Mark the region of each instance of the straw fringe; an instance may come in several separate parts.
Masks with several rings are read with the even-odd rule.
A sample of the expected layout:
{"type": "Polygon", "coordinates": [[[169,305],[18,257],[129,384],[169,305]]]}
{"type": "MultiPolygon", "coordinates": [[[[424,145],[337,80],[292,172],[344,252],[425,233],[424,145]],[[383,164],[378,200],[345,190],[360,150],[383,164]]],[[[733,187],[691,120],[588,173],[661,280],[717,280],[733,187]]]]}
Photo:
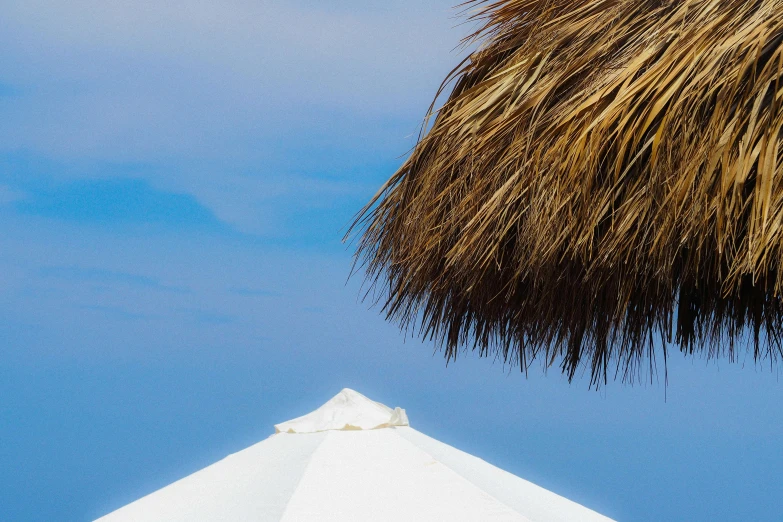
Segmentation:
{"type": "Polygon", "coordinates": [[[750,345],[755,358],[775,360],[781,353],[783,222],[783,109],[783,0],[502,0],[493,2],[468,1],[483,28],[473,36],[482,46],[444,82],[456,81],[450,97],[403,166],[359,216],[354,226],[364,229],[356,259],[367,263],[370,280],[383,284],[386,314],[405,325],[420,324],[422,335],[442,341],[448,359],[463,345],[526,367],[534,360],[561,367],[570,379],[581,366],[589,370],[595,385],[615,374],[630,380],[648,366],[654,371],[655,352],[673,344],[685,353],[735,357],[738,346],[750,345]]]}

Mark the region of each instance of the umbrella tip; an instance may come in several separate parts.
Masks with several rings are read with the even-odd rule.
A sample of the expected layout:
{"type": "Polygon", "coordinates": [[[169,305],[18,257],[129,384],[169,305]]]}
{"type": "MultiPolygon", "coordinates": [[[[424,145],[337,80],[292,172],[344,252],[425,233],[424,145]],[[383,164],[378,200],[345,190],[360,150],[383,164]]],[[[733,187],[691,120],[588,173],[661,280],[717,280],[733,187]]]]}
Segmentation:
{"type": "Polygon", "coordinates": [[[349,388],[345,388],[319,408],[308,414],[274,426],[276,433],[313,433],[325,431],[341,431],[368,430],[409,426],[409,420],[404,409],[397,407],[393,409],[381,403],[373,401],[360,393],[349,388]]]}

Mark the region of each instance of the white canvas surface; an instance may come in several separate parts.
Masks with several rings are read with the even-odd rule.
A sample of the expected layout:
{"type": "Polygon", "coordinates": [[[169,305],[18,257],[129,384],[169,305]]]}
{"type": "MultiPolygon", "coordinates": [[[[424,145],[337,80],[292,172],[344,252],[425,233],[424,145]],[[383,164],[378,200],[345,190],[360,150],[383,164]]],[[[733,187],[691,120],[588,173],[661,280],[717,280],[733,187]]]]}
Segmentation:
{"type": "Polygon", "coordinates": [[[404,410],[389,408],[350,390],[344,391],[313,413],[276,426],[276,433],[267,439],[101,518],[97,522],[352,522],[444,521],[463,522],[489,521],[508,522],[612,522],[608,518],[410,428],[404,410]]]}

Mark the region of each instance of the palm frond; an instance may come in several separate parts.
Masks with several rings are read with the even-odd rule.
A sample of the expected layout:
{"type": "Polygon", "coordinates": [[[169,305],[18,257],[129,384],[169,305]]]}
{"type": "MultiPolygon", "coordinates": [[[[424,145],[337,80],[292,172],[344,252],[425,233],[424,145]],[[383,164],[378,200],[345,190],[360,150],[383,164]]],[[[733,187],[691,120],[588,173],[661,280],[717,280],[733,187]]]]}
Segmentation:
{"type": "Polygon", "coordinates": [[[527,366],[535,359],[561,367],[571,378],[581,366],[590,370],[594,384],[616,375],[629,379],[655,360],[655,352],[674,345],[685,353],[734,357],[740,347],[749,346],[756,358],[776,359],[781,353],[783,268],[783,148],[783,0],[476,0],[467,3],[484,26],[473,36],[481,46],[453,73],[454,89],[409,158],[361,214],[355,225],[363,231],[356,256],[366,262],[371,279],[385,288],[385,313],[404,324],[419,323],[423,334],[438,339],[450,359],[462,345],[527,366]]]}

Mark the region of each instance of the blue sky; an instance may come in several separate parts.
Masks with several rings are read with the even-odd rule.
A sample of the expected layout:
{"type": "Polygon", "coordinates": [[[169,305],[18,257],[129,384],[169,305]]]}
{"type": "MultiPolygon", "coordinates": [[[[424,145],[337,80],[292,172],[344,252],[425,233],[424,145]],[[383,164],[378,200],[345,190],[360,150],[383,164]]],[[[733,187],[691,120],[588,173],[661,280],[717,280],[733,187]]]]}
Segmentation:
{"type": "Polygon", "coordinates": [[[0,395],[0,521],[88,521],[270,435],[274,423],[311,411],[346,386],[408,412],[414,427],[619,520],[657,521],[778,520],[783,509],[782,386],[777,371],[748,361],[708,363],[671,357],[668,390],[660,383],[630,387],[615,383],[596,393],[581,379],[569,385],[557,372],[534,371],[528,378],[493,361],[467,355],[448,367],[431,344],[403,336],[360,299],[359,279],[349,280],[351,250],[339,241],[352,216],[386,179],[414,143],[419,124],[440,80],[460,58],[456,43],[470,29],[455,19],[450,1],[377,0],[321,2],[298,0],[153,1],[85,0],[0,1],[0,395]]]}

